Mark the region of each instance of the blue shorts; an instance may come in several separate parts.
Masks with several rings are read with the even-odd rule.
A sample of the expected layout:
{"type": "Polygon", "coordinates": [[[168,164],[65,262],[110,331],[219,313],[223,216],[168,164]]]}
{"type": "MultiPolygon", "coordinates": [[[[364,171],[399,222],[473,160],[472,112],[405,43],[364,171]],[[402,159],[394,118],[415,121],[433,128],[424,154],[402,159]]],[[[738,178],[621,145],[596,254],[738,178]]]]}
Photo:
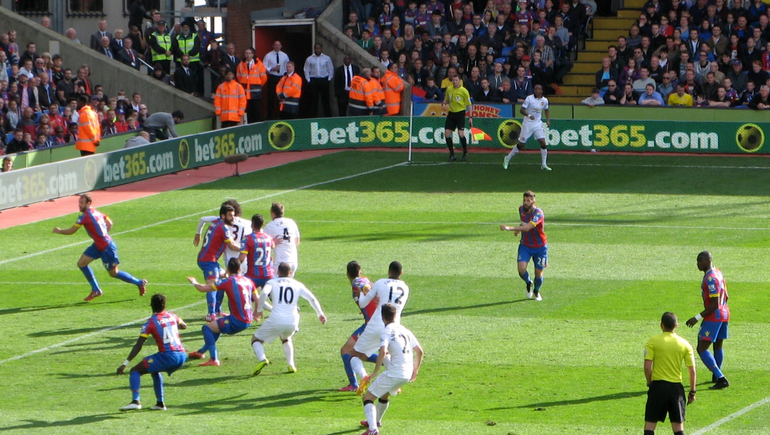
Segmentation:
{"type": "Polygon", "coordinates": [[[155,373],[166,372],[170,375],[181,367],[187,361],[187,356],[185,352],[174,351],[176,352],[159,352],[151,355],[143,359],[142,362],[148,373],[155,373]]]}
{"type": "Polygon", "coordinates": [[[536,269],[542,270],[547,267],[548,259],[548,249],[547,245],[539,248],[530,248],[520,243],[518,251],[518,262],[529,262],[532,258],[536,269]]]}
{"type": "Polygon", "coordinates": [[[357,341],[363,332],[366,326],[366,323],[362,325],[359,328],[352,333],[351,338],[352,338],[357,341]]]}
{"type": "Polygon", "coordinates": [[[90,245],[84,252],[83,254],[91,258],[100,258],[106,270],[111,270],[118,266],[120,263],[117,252],[117,248],[114,242],[110,241],[106,249],[102,251],[98,250],[95,244],[90,245]]]}
{"type": "Polygon", "coordinates": [[[265,279],[253,278],[249,277],[249,278],[253,283],[255,287],[255,289],[264,287],[265,283],[270,280],[269,279],[265,279]]]}
{"type": "Polygon", "coordinates": [[[236,319],[234,316],[230,315],[223,318],[217,319],[217,324],[221,333],[232,335],[247,329],[250,325],[250,323],[245,323],[236,319]]]}
{"type": "Polygon", "coordinates": [[[728,338],[728,322],[719,322],[702,320],[698,336],[699,340],[714,342],[719,340],[728,338]]]}
{"type": "Polygon", "coordinates": [[[205,280],[214,279],[218,279],[220,275],[220,266],[218,262],[200,262],[199,260],[198,264],[199,268],[203,271],[204,277],[205,280]]]}

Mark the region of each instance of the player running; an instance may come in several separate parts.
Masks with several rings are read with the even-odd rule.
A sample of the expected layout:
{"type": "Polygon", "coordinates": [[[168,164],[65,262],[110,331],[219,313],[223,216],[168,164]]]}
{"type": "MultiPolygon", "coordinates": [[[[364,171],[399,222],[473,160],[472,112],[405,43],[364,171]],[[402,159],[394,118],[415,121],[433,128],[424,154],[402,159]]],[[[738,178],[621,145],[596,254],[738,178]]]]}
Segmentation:
{"type": "Polygon", "coordinates": [[[198,366],[220,366],[216,344],[221,333],[232,335],[247,329],[250,325],[253,319],[252,301],[255,296],[255,288],[252,281],[240,274],[241,265],[237,258],[230,258],[227,269],[229,277],[221,279],[212,284],[199,284],[194,277],[188,277],[189,282],[199,291],[206,292],[224,291],[227,296],[231,314],[214,320],[202,326],[202,331],[204,339],[204,346],[197,351],[189,354],[189,359],[200,359],[204,357],[206,352],[210,352],[210,359],[198,366]]]}
{"type": "Polygon", "coordinates": [[[298,267],[298,253],[297,248],[300,243],[300,233],[297,225],[295,221],[289,218],[284,217],[284,208],[283,204],[277,202],[272,204],[270,211],[271,221],[265,227],[264,232],[272,237],[275,241],[274,260],[276,264],[287,263],[291,268],[289,277],[294,277],[298,267]]]}
{"type": "Polygon", "coordinates": [[[108,216],[91,207],[92,199],[88,194],[80,194],[78,204],[81,214],[73,226],[64,230],[58,227],[53,227],[53,233],[57,234],[68,235],[74,234],[82,226],[93,240],[93,244],[84,251],[77,263],[78,268],[82,271],[91,286],[92,291],[83,301],[89,301],[103,294],[89,264],[99,257],[102,261],[103,265],[111,277],[119,279],[127,283],[133,284],[138,287],[140,296],[145,296],[148,281],[144,279],[138,279],[127,272],[119,270],[119,259],[116,245],[108,233],[114,224],[108,216]]]}
{"type": "Polygon", "coordinates": [[[321,324],[325,324],[327,320],[317,299],[302,283],[290,277],[291,267],[288,263],[280,263],[278,269],[279,277],[271,280],[266,283],[260,295],[258,309],[254,319],[260,321],[268,297],[272,298],[273,304],[271,315],[259,328],[252,337],[252,347],[259,362],[252,373],[256,377],[270,363],[265,355],[264,344],[268,344],[276,338],[280,338],[288,365],[288,373],[295,373],[297,370],[294,359],[293,335],[298,331],[300,317],[297,306],[300,297],[308,301],[318,317],[321,324]]]}
{"type": "Polygon", "coordinates": [[[536,301],[542,301],[541,287],[543,283],[543,273],[548,261],[548,253],[547,238],[544,232],[544,212],[536,206],[535,192],[527,191],[523,193],[523,204],[519,209],[521,224],[517,226],[500,225],[500,229],[504,231],[514,231],[514,235],[522,234],[518,251],[518,274],[526,284],[526,295],[530,300],[533,296],[532,287],[533,283],[527,271],[528,262],[532,259],[535,267],[534,296],[536,301]]]}
{"type": "Polygon", "coordinates": [[[381,313],[381,307],[387,303],[393,304],[397,310],[394,320],[396,324],[400,324],[401,313],[409,297],[409,288],[400,278],[402,274],[402,266],[397,260],[390,263],[388,272],[389,278],[381,279],[374,283],[372,290],[359,298],[359,306],[363,308],[377,298],[378,306],[355,344],[350,361],[352,369],[360,381],[356,394],[362,395],[368,386],[371,379],[367,374],[363,364],[363,360],[369,360],[380,348],[380,334],[385,327],[381,313]]]}
{"type": "Polygon", "coordinates": [[[242,240],[241,248],[238,259],[243,264],[247,264],[246,277],[252,280],[256,290],[259,291],[267,281],[275,277],[275,271],[272,256],[272,251],[275,246],[273,238],[262,231],[262,227],[264,224],[264,217],[260,214],[254,214],[252,218],[250,225],[253,231],[242,240]]]}
{"type": "Polygon", "coordinates": [[[117,370],[117,374],[122,375],[132,359],[138,355],[148,337],[152,336],[160,351],[145,358],[131,369],[129,377],[132,394],[132,402],[125,406],[120,408],[120,411],[142,410],[140,402],[140,390],[141,376],[148,373],[152,376],[157,402],[150,410],[165,410],[163,379],[161,372],[165,372],[170,376],[186,362],[187,356],[179,335],[178,329],[187,329],[186,323],[172,312],[165,311],[166,299],[163,294],[154,294],[151,299],[153,314],[142,327],[140,335],[126,360],[117,370]]]}
{"type": "Polygon", "coordinates": [[[705,309],[691,318],[686,322],[687,326],[692,327],[702,320],[700,329],[698,333],[698,342],[697,351],[702,361],[712,373],[712,381],[716,383],[709,389],[724,389],[730,385],[721,370],[724,358],[723,347],[723,340],[728,338],[728,324],[730,316],[730,312],[727,302],[729,298],[726,285],[721,271],[712,265],[712,255],[707,251],[698,253],[697,260],[698,269],[705,273],[701,286],[703,300],[705,309]],[[712,342],[714,346],[714,355],[709,350],[712,342]]]}
{"type": "Polygon", "coordinates": [[[370,429],[362,435],[378,435],[382,418],[389,406],[389,397],[396,394],[401,386],[416,379],[423,357],[423,350],[414,334],[409,330],[395,321],[399,310],[394,304],[388,303],[381,307],[381,317],[385,326],[380,335],[380,347],[375,368],[370,377],[376,378],[369,387],[363,398],[364,412],[366,419],[360,423],[370,429]],[[379,371],[385,359],[386,355],[390,355],[390,362],[385,371],[377,377],[379,371]],[[374,399],[378,399],[378,404],[374,405],[374,399]]]}
{"type": "Polygon", "coordinates": [[[552,171],[547,165],[547,147],[542,119],[542,113],[545,112],[546,118],[546,124],[549,129],[551,125],[548,99],[543,96],[543,86],[538,84],[534,86],[534,94],[527,97],[522,105],[520,112],[524,116],[517,144],[504,159],[503,168],[507,169],[511,160],[519,151],[523,150],[529,137],[534,135],[535,139],[540,143],[541,153],[541,170],[552,171]]]}
{"type": "MultiPolygon", "coordinates": [[[[233,237],[228,226],[233,224],[235,210],[233,206],[224,203],[220,208],[219,218],[212,222],[209,226],[205,234],[201,248],[197,258],[197,264],[202,271],[207,284],[214,284],[221,274],[221,270],[218,261],[226,248],[236,252],[240,252],[240,245],[233,241],[233,237]]],[[[223,294],[220,296],[212,292],[207,292],[206,296],[208,313],[205,318],[206,322],[211,322],[215,320],[219,317],[225,317],[224,313],[217,313],[217,298],[221,307],[223,294]]]]}
{"type": "MultiPolygon", "coordinates": [[[[360,297],[365,295],[372,289],[372,284],[369,278],[362,276],[360,264],[356,261],[352,261],[347,264],[347,275],[352,287],[352,294],[353,300],[359,308],[364,318],[364,324],[354,331],[340,350],[342,357],[344,367],[349,381],[349,385],[338,390],[344,392],[358,390],[358,382],[350,364],[351,354],[358,339],[362,333],[377,307],[379,301],[375,298],[364,309],[358,306],[360,297]]],[[[372,357],[369,361],[375,363],[377,357],[372,357]]]]}

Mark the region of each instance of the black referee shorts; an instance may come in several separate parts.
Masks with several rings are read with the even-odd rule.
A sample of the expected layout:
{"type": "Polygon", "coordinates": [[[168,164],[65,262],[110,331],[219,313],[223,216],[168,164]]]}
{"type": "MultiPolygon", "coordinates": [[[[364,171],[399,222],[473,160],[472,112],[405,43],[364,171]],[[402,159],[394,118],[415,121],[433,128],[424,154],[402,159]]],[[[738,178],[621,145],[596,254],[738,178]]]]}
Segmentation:
{"type": "Polygon", "coordinates": [[[664,422],[667,414],[671,423],[681,423],[685,421],[686,403],[684,388],[681,383],[672,383],[664,381],[653,381],[650,386],[648,392],[648,399],[646,404],[645,421],[650,422],[664,422]]]}
{"type": "Polygon", "coordinates": [[[444,129],[452,131],[458,129],[465,129],[465,110],[458,112],[449,112],[446,119],[444,129]]]}

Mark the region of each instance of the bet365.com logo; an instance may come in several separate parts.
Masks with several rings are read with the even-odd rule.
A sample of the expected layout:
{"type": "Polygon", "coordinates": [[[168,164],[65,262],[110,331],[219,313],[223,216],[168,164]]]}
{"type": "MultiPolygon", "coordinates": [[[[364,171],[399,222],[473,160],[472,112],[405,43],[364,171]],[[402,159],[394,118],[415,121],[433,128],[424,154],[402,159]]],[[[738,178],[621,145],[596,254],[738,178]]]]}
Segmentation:
{"type": "Polygon", "coordinates": [[[293,144],[295,137],[295,133],[293,127],[289,124],[285,122],[277,122],[271,126],[268,132],[268,140],[271,146],[276,149],[281,151],[289,149],[293,144]]]}
{"type": "Polygon", "coordinates": [[[509,148],[512,148],[517,145],[519,136],[521,132],[521,124],[517,120],[509,119],[501,123],[498,128],[497,136],[501,144],[509,148]]]}
{"type": "Polygon", "coordinates": [[[742,150],[748,153],[753,153],[758,151],[763,145],[765,140],[765,136],[763,131],[757,124],[747,123],[737,129],[736,138],[737,145],[742,150]]]}

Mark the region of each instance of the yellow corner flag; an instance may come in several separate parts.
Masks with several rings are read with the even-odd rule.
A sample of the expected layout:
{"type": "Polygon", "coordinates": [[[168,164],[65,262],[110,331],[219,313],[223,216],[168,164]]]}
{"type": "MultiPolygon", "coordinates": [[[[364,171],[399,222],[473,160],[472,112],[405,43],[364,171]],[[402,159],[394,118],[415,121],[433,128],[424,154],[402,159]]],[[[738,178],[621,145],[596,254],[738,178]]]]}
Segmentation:
{"type": "Polygon", "coordinates": [[[482,130],[477,128],[471,128],[471,133],[473,137],[476,141],[488,140],[492,140],[492,138],[482,130]]]}

